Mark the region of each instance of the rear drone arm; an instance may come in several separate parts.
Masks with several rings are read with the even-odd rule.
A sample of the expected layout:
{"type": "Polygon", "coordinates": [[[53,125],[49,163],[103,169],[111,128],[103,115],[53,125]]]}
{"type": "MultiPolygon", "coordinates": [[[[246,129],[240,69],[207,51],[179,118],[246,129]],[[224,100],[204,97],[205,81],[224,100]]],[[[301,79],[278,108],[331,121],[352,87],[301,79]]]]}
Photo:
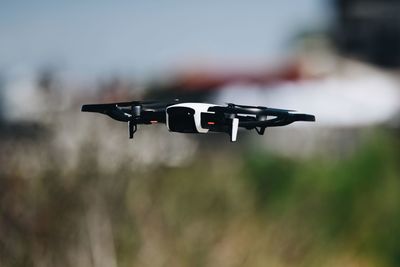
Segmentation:
{"type": "Polygon", "coordinates": [[[285,113],[274,116],[276,118],[268,119],[267,120],[267,115],[264,120],[239,121],[239,126],[248,129],[255,129],[258,134],[263,135],[265,131],[266,128],[271,127],[285,126],[297,121],[315,121],[315,116],[307,114],[288,113],[285,113]]]}

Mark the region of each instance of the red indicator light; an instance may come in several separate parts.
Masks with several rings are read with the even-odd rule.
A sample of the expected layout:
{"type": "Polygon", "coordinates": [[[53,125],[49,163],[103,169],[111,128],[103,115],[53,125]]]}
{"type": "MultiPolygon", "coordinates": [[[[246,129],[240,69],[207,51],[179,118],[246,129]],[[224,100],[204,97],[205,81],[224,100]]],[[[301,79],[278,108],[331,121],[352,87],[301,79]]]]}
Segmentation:
{"type": "Polygon", "coordinates": [[[208,125],[215,125],[215,122],[208,122],[208,125]]]}
{"type": "Polygon", "coordinates": [[[155,120],[154,120],[151,120],[150,123],[154,124],[159,122],[155,120]]]}

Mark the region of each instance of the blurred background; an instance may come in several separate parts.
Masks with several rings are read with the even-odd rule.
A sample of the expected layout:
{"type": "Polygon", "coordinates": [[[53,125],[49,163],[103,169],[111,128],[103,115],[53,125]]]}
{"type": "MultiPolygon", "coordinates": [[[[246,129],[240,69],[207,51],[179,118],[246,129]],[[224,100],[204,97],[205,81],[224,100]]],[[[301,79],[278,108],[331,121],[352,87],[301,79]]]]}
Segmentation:
{"type": "Polygon", "coordinates": [[[0,2],[0,266],[280,266],[400,266],[400,16],[400,2],[393,0],[355,0],[185,1],[181,0],[145,1],[6,1],[0,2]],[[100,115],[80,113],[81,104],[139,100],[170,100],[175,99],[223,104],[227,102],[292,109],[316,115],[317,123],[296,123],[287,127],[268,129],[265,136],[240,130],[237,143],[231,143],[226,135],[188,135],[168,132],[165,126],[141,126],[133,141],[128,139],[127,126],[100,115]]]}

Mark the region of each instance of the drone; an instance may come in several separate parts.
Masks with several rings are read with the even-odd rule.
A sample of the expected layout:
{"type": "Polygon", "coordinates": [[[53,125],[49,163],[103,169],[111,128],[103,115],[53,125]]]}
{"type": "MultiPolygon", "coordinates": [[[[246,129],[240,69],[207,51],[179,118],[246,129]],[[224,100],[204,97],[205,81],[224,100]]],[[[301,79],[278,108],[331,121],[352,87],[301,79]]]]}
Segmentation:
{"type": "Polygon", "coordinates": [[[279,109],[260,106],[254,106],[238,105],[231,103],[224,105],[219,105],[204,103],[180,102],[178,99],[173,102],[149,101],[138,101],[102,104],[91,104],[83,105],[81,111],[84,112],[92,112],[104,114],[118,121],[128,123],[129,137],[131,140],[138,129],[138,125],[147,125],[160,123],[165,124],[169,131],[183,133],[195,133],[204,134],[212,132],[226,133],[229,134],[231,143],[236,141],[239,127],[249,130],[255,130],[259,135],[263,135],[266,129],[270,127],[285,126],[297,121],[315,121],[315,115],[297,113],[293,110],[279,109]]]}

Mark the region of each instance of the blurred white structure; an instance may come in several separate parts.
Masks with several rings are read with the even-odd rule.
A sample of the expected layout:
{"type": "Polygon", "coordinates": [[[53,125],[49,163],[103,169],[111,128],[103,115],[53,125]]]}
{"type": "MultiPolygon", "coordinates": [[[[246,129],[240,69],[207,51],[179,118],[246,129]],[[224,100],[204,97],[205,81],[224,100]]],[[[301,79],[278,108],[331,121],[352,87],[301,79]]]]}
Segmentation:
{"type": "Polygon", "coordinates": [[[243,104],[269,106],[269,107],[293,109],[306,113],[314,114],[317,120],[316,124],[307,124],[295,123],[293,127],[305,125],[309,127],[321,126],[338,127],[353,127],[368,126],[386,123],[393,119],[400,110],[400,81],[397,76],[365,65],[353,62],[345,62],[340,70],[322,79],[280,84],[273,88],[264,88],[247,86],[238,84],[229,86],[216,95],[216,103],[235,102],[243,104]]]}

